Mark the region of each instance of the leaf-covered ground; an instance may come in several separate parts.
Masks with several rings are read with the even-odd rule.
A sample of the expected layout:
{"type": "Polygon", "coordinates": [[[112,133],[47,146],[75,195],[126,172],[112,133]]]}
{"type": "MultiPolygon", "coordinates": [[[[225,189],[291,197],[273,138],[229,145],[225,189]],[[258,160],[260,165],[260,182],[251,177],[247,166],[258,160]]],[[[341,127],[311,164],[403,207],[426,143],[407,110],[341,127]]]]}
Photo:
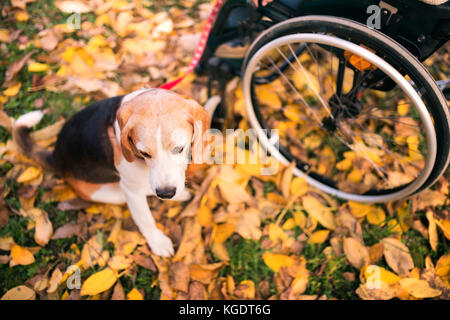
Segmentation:
{"type": "MultiPolygon", "coordinates": [[[[0,155],[0,181],[2,197],[0,204],[0,296],[6,299],[356,299],[414,299],[427,298],[448,299],[450,295],[450,226],[448,173],[432,188],[408,200],[378,205],[369,205],[343,201],[326,195],[306,185],[303,179],[293,177],[290,168],[282,168],[275,176],[260,176],[260,165],[204,166],[193,170],[188,183],[194,197],[189,203],[165,202],[149,197],[149,205],[161,229],[174,241],[176,253],[171,259],[153,256],[133,222],[126,207],[82,202],[61,179],[18,152],[11,140],[11,120],[31,110],[42,109],[45,113],[44,119],[34,130],[33,137],[40,145],[51,148],[64,121],[92,101],[133,91],[147,84],[155,87],[180,74],[189,62],[204,21],[212,5],[207,1],[176,0],[172,1],[88,0],[84,1],[8,0],[1,3],[0,42],[0,155]],[[74,10],[81,11],[80,30],[72,29],[65,23],[74,10]]],[[[207,79],[189,75],[174,91],[203,103],[207,100],[207,79]]],[[[449,76],[449,47],[443,49],[425,64],[437,80],[449,76]]],[[[242,93],[238,88],[229,98],[235,105],[236,112],[242,115],[242,93]]],[[[244,118],[238,125],[245,129],[244,118]]]]}

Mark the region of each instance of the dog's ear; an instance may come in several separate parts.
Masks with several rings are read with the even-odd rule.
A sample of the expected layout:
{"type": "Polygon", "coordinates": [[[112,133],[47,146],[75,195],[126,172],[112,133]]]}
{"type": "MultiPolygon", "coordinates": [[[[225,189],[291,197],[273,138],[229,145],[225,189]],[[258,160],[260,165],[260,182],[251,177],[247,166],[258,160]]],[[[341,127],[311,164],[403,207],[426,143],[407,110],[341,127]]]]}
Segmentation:
{"type": "Polygon", "coordinates": [[[130,142],[131,138],[131,131],[134,126],[133,121],[131,117],[133,110],[132,105],[126,103],[121,105],[118,110],[116,116],[121,131],[120,136],[120,141],[122,153],[128,162],[132,162],[136,159],[130,142]]]}
{"type": "Polygon", "coordinates": [[[210,118],[208,114],[204,108],[196,102],[190,99],[190,106],[189,110],[190,114],[190,119],[189,121],[193,127],[193,132],[191,150],[192,159],[192,163],[199,164],[204,162],[204,152],[208,144],[206,137],[204,136],[206,132],[210,126],[210,118]]]}

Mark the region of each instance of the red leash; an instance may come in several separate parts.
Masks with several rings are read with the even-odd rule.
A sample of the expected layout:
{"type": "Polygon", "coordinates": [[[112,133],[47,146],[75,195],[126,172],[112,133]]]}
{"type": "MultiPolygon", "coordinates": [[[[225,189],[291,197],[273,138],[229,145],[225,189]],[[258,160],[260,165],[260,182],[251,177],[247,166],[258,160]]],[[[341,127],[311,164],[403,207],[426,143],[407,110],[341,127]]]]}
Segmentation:
{"type": "Polygon", "coordinates": [[[192,72],[198,63],[201,58],[205,48],[209,35],[222,6],[226,0],[218,0],[213,7],[212,11],[209,16],[203,29],[201,35],[199,42],[195,50],[194,55],[188,68],[184,74],[176,79],[160,86],[159,88],[169,90],[175,86],[183,80],[188,74],[192,72]]]}

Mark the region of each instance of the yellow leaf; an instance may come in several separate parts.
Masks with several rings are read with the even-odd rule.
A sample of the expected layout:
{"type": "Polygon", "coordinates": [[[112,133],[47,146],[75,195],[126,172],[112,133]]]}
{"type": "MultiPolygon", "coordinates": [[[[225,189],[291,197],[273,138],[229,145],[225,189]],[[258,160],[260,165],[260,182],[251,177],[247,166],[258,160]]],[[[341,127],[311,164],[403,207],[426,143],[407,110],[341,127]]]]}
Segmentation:
{"type": "Polygon", "coordinates": [[[282,105],[282,102],[279,97],[272,89],[270,86],[258,86],[256,90],[256,91],[258,98],[259,103],[266,105],[271,108],[274,109],[280,109],[282,105]]]}
{"type": "Polygon", "coordinates": [[[361,203],[350,201],[348,203],[350,211],[356,218],[361,218],[365,216],[372,210],[373,210],[373,205],[369,205],[361,203]]]}
{"type": "Polygon", "coordinates": [[[352,165],[352,160],[347,158],[344,159],[340,161],[341,162],[336,163],[336,168],[341,171],[347,171],[351,169],[352,165]]]}
{"type": "Polygon", "coordinates": [[[397,107],[397,111],[400,116],[406,116],[408,114],[409,110],[409,104],[405,104],[403,100],[399,101],[400,104],[397,107]]]}
{"type": "Polygon", "coordinates": [[[361,181],[364,173],[362,170],[355,168],[348,174],[347,178],[351,181],[357,183],[361,181]]]}
{"type": "Polygon", "coordinates": [[[366,281],[372,281],[374,285],[376,285],[375,281],[381,281],[389,285],[392,285],[396,283],[400,280],[400,277],[393,273],[381,267],[374,265],[368,265],[370,266],[365,266],[361,268],[361,277],[366,281]]]}
{"type": "Polygon", "coordinates": [[[441,277],[445,279],[448,278],[450,281],[450,253],[449,253],[439,258],[439,259],[436,264],[436,274],[441,277]]]}
{"type": "Polygon", "coordinates": [[[283,243],[287,240],[287,236],[281,227],[274,223],[273,223],[269,225],[268,231],[270,240],[274,241],[272,242],[277,242],[279,238],[283,243]]]}
{"type": "Polygon", "coordinates": [[[3,42],[9,42],[10,38],[10,34],[9,30],[5,29],[0,29],[0,41],[3,42]]]}
{"type": "Polygon", "coordinates": [[[211,250],[214,255],[220,260],[225,261],[229,261],[230,259],[227,248],[225,246],[223,243],[213,242],[211,245],[211,250]]]}
{"type": "Polygon", "coordinates": [[[23,285],[20,285],[9,290],[2,296],[1,300],[35,300],[36,294],[35,296],[35,291],[23,285]]]}
{"type": "Polygon", "coordinates": [[[336,230],[335,219],[333,213],[331,212],[331,208],[324,205],[316,198],[313,196],[307,195],[302,198],[302,203],[304,208],[308,213],[311,216],[319,222],[323,226],[328,229],[332,230],[336,230]]]}
{"type": "Polygon", "coordinates": [[[303,196],[306,192],[308,188],[308,186],[305,179],[301,177],[296,177],[291,181],[290,188],[290,193],[296,197],[298,197],[303,196]]]}
{"type": "Polygon", "coordinates": [[[425,280],[421,280],[414,278],[404,278],[399,281],[401,287],[407,290],[409,294],[416,298],[431,298],[436,297],[442,294],[441,290],[439,290],[431,288],[425,280]]]}
{"type": "Polygon", "coordinates": [[[283,112],[286,118],[287,118],[290,120],[301,124],[303,122],[302,119],[302,114],[299,109],[298,106],[294,105],[288,105],[283,108],[283,112]]]}
{"type": "Polygon", "coordinates": [[[210,209],[205,205],[202,205],[198,210],[198,220],[200,225],[206,227],[210,226],[212,223],[212,213],[210,209]]]}
{"type": "Polygon", "coordinates": [[[36,62],[29,65],[28,66],[28,71],[31,72],[42,72],[46,71],[50,69],[50,66],[46,64],[36,62]]]}
{"type": "Polygon", "coordinates": [[[307,220],[305,214],[304,216],[303,212],[298,211],[293,213],[295,222],[297,226],[303,229],[306,225],[307,220]]]}
{"type": "Polygon", "coordinates": [[[13,85],[9,87],[5,90],[3,92],[4,95],[10,97],[16,96],[20,90],[22,84],[20,82],[18,83],[13,85]]]}
{"type": "Polygon", "coordinates": [[[29,167],[18,177],[17,182],[20,183],[26,183],[31,181],[39,177],[42,172],[42,169],[34,167],[29,167]]]}
{"type": "Polygon", "coordinates": [[[213,242],[218,243],[222,243],[224,242],[233,234],[235,230],[235,226],[233,224],[227,223],[223,223],[225,224],[220,224],[215,226],[214,231],[213,242]]]}
{"type": "Polygon", "coordinates": [[[35,259],[32,253],[27,249],[16,244],[12,246],[10,254],[12,259],[10,262],[10,266],[19,265],[28,265],[34,263],[35,259]]]}
{"type": "Polygon", "coordinates": [[[94,295],[98,294],[107,290],[113,286],[117,279],[117,278],[113,270],[107,268],[94,274],[89,277],[89,278],[85,280],[82,286],[80,294],[81,296],[86,295],[94,295]]]}
{"type": "Polygon", "coordinates": [[[445,237],[450,240],[450,221],[443,219],[438,219],[440,220],[435,220],[436,223],[440,228],[444,234],[445,237]]]}
{"type": "Polygon", "coordinates": [[[384,210],[382,208],[375,206],[370,206],[370,211],[367,213],[366,218],[369,223],[375,225],[384,225],[384,224],[386,217],[384,210]]]}
{"type": "Polygon", "coordinates": [[[309,238],[307,242],[307,243],[311,244],[312,243],[319,244],[325,242],[328,237],[330,230],[317,230],[319,231],[315,231],[309,238]]]}
{"type": "Polygon", "coordinates": [[[278,272],[281,267],[288,267],[294,264],[295,260],[291,257],[286,255],[267,252],[266,252],[262,254],[262,257],[266,265],[271,269],[276,272],[278,272]]]}
{"type": "Polygon", "coordinates": [[[101,213],[100,208],[96,205],[93,205],[89,206],[89,207],[85,209],[86,213],[97,214],[101,213]]]}
{"type": "Polygon", "coordinates": [[[438,236],[436,224],[433,214],[434,213],[430,210],[426,211],[426,216],[429,223],[428,229],[429,237],[429,242],[432,249],[432,250],[436,251],[437,247],[439,241],[438,236]]]}
{"type": "Polygon", "coordinates": [[[111,269],[116,270],[120,270],[125,269],[129,267],[133,261],[132,259],[121,255],[115,255],[108,261],[108,265],[111,269]]]}
{"type": "Polygon", "coordinates": [[[200,282],[207,285],[217,277],[220,270],[224,265],[223,261],[218,263],[208,264],[194,264],[190,266],[189,267],[189,271],[192,279],[200,282]]]}
{"type": "Polygon", "coordinates": [[[14,17],[15,15],[15,19],[19,22],[24,22],[28,20],[29,20],[29,15],[26,11],[20,10],[21,11],[16,11],[14,17]]]}
{"type": "Polygon", "coordinates": [[[143,297],[141,293],[135,288],[133,288],[127,295],[127,300],[143,300],[143,297]]]}
{"type": "Polygon", "coordinates": [[[284,197],[287,198],[289,197],[290,189],[290,185],[292,178],[293,172],[294,166],[295,168],[296,163],[293,161],[285,170],[283,173],[281,183],[280,188],[284,197]]]}
{"type": "Polygon", "coordinates": [[[287,219],[285,223],[284,223],[282,227],[284,231],[285,230],[289,230],[293,229],[296,225],[295,220],[292,218],[288,218],[290,219],[287,219]]]}

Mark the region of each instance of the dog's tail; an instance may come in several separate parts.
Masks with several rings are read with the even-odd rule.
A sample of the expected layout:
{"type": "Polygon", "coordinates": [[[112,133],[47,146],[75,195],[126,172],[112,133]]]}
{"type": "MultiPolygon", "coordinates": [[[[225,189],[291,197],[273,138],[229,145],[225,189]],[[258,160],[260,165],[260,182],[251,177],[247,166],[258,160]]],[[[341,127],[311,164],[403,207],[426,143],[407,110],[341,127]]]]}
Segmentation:
{"type": "Polygon", "coordinates": [[[43,111],[33,111],[19,117],[15,122],[12,129],[12,133],[13,139],[18,146],[21,150],[23,154],[36,161],[43,166],[49,168],[53,168],[53,155],[52,151],[48,150],[37,145],[32,139],[29,134],[29,129],[38,123],[39,123],[43,116],[43,111]]]}

